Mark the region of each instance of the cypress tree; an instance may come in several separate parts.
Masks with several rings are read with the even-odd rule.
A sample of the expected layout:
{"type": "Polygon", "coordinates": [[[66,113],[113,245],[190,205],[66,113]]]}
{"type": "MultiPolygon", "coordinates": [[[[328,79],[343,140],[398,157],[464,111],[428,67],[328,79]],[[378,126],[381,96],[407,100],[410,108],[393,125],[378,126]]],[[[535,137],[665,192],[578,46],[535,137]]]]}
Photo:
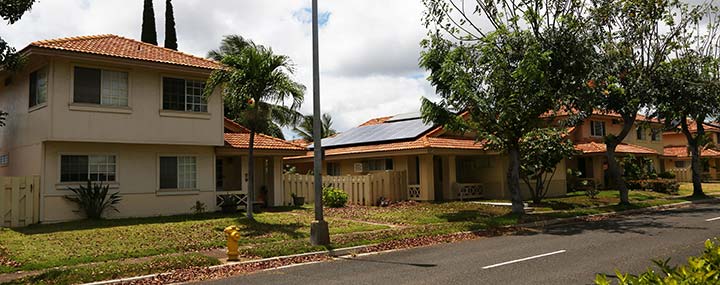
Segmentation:
{"type": "Polygon", "coordinates": [[[177,39],[173,8],[171,0],[166,0],[166,4],[165,19],[166,20],[165,27],[165,40],[164,47],[169,49],[178,50],[177,39]]]}
{"type": "Polygon", "coordinates": [[[154,12],[152,0],[145,0],[144,3],[143,18],[141,40],[142,42],[149,43],[157,46],[157,36],[156,29],[154,12]]]}

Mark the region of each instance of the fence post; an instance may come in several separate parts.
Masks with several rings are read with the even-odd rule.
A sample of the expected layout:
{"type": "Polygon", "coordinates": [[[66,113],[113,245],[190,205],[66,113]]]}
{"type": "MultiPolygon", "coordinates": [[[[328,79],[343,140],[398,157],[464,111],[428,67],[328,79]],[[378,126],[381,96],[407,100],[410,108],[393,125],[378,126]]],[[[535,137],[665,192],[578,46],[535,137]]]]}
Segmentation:
{"type": "Polygon", "coordinates": [[[19,222],[20,188],[20,178],[16,177],[12,177],[14,178],[10,178],[12,186],[11,195],[11,227],[19,227],[19,222]]]}

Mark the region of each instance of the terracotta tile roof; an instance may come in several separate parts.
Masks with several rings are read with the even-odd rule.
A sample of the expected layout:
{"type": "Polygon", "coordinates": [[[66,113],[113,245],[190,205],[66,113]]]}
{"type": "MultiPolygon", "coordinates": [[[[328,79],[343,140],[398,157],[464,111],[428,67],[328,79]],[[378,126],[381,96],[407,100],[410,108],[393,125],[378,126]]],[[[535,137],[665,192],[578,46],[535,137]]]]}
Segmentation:
{"type": "MultiPolygon", "coordinates": [[[[254,147],[255,149],[264,150],[294,150],[298,151],[307,150],[304,147],[287,142],[287,141],[262,134],[256,134],[255,138],[254,147]]],[[[234,148],[245,149],[249,148],[250,133],[225,133],[224,138],[226,145],[234,148]]]]}
{"type": "Polygon", "coordinates": [[[250,133],[250,130],[241,125],[226,117],[224,119],[224,128],[229,130],[233,133],[250,133]]]}
{"type": "MultiPolygon", "coordinates": [[[[684,145],[680,146],[669,145],[664,147],[664,156],[681,157],[690,157],[689,150],[688,152],[688,147],[684,145]]],[[[701,150],[701,157],[720,157],[720,151],[713,149],[708,149],[701,150]]]]}
{"type": "Polygon", "coordinates": [[[32,42],[27,48],[34,47],[77,52],[123,58],[155,62],[179,65],[209,69],[216,69],[221,68],[220,64],[214,61],[150,44],[145,43],[135,40],[122,37],[115,35],[108,34],[104,35],[82,36],[32,42]]]}
{"type": "MultiPolygon", "coordinates": [[[[720,132],[720,127],[711,124],[705,123],[704,124],[704,130],[707,132],[720,132]]],[[[688,130],[691,132],[697,132],[697,125],[695,121],[693,120],[687,120],[688,126],[688,130]]],[[[681,128],[678,124],[678,127],[674,130],[667,131],[662,134],[668,134],[683,133],[681,132],[681,128]]]]}
{"type": "MultiPolygon", "coordinates": [[[[603,116],[621,119],[623,117],[618,113],[612,112],[608,112],[601,110],[594,110],[592,116],[603,116]]],[[[655,118],[651,118],[637,113],[636,118],[637,121],[644,121],[648,122],[661,123],[660,119],[655,118]]],[[[562,110],[552,113],[548,112],[540,116],[543,117],[550,117],[551,115],[559,117],[568,116],[570,113],[564,110],[562,110]]]]}
{"type": "MultiPolygon", "coordinates": [[[[575,144],[575,149],[584,153],[582,154],[592,154],[605,153],[607,148],[604,143],[594,142],[588,142],[586,143],[581,143],[575,144]]],[[[650,148],[645,147],[636,145],[628,144],[623,143],[617,146],[616,151],[618,153],[643,154],[659,154],[658,152],[650,148]]]]}
{"type": "MultiPolygon", "coordinates": [[[[380,152],[412,150],[437,148],[444,149],[486,150],[484,144],[480,143],[476,143],[474,139],[469,138],[449,137],[430,137],[426,135],[414,140],[367,145],[333,148],[325,149],[325,156],[341,155],[380,152]]],[[[302,156],[292,157],[289,159],[294,159],[309,158],[313,156],[313,152],[309,152],[302,156]]]]}

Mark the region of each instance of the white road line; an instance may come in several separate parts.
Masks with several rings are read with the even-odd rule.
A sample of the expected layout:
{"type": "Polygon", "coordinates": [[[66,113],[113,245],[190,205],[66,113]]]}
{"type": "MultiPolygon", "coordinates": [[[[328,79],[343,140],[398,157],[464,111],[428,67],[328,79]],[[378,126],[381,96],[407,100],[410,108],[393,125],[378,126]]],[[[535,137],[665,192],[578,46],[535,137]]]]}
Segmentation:
{"type": "Polygon", "coordinates": [[[712,218],[704,220],[707,222],[718,220],[720,220],[720,217],[715,217],[717,218],[712,218]]]}
{"type": "Polygon", "coordinates": [[[565,250],[561,250],[553,252],[552,252],[533,256],[514,260],[496,264],[483,267],[481,268],[484,269],[488,269],[501,266],[519,262],[535,259],[548,256],[563,253],[567,251],[565,250]]]}

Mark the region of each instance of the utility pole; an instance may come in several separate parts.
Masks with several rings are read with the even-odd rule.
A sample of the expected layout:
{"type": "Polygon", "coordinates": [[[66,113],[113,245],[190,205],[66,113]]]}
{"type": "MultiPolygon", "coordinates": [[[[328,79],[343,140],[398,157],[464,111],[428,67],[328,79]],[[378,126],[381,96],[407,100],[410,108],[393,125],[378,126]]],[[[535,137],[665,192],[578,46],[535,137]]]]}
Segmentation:
{"type": "Polygon", "coordinates": [[[310,239],[312,245],[329,245],[330,242],[328,224],[323,217],[322,192],[322,161],[321,128],[320,90],[319,79],[319,65],[318,16],[318,5],[317,0],[312,0],[312,30],[313,52],[313,122],[314,158],[314,201],[315,219],[311,224],[311,234],[310,239]]]}

